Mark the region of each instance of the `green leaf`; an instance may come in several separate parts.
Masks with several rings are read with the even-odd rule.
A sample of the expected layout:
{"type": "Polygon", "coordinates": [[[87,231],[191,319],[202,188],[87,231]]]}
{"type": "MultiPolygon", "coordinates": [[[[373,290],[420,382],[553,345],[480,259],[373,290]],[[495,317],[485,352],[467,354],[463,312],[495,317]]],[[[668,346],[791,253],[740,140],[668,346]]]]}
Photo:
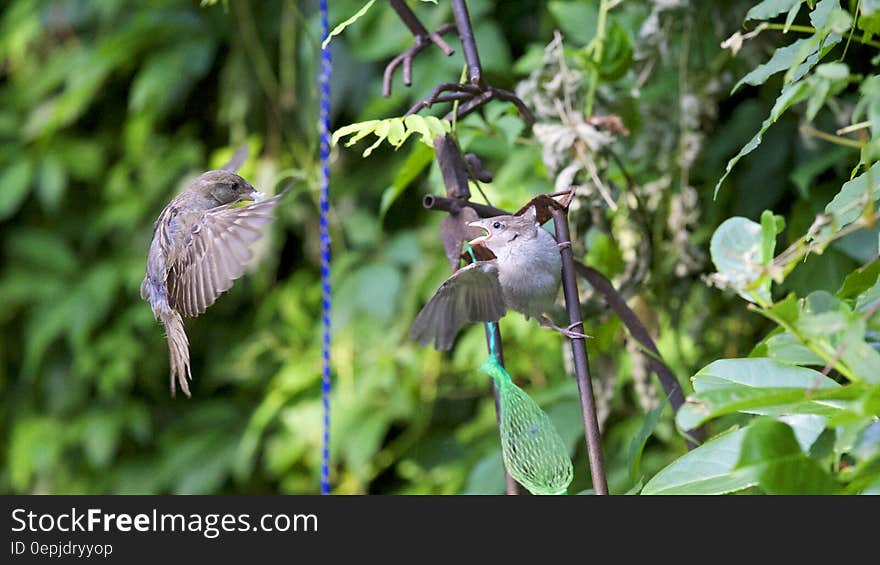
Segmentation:
{"type": "Polygon", "coordinates": [[[814,461],[804,454],[791,427],[781,422],[770,419],[762,419],[757,421],[748,428],[743,439],[740,457],[734,470],[758,477],[759,486],[768,494],[832,494],[840,491],[840,486],[814,461]]]}
{"type": "Polygon", "coordinates": [[[633,53],[632,40],[626,28],[614,19],[609,17],[609,23],[606,31],[599,70],[600,77],[604,80],[610,82],[618,80],[625,75],[632,65],[633,59],[633,53]]]}
{"type": "Polygon", "coordinates": [[[398,296],[403,283],[400,271],[394,266],[385,262],[376,262],[363,268],[356,274],[359,292],[356,301],[356,305],[361,311],[380,322],[391,322],[395,314],[398,296]]]}
{"type": "Polygon", "coordinates": [[[581,45],[585,45],[594,38],[596,34],[598,18],[598,2],[575,2],[553,1],[548,4],[549,10],[566,37],[581,45]]]}
{"type": "Polygon", "coordinates": [[[660,405],[653,409],[647,414],[642,426],[636,436],[631,441],[627,458],[631,481],[635,486],[640,480],[639,469],[643,451],[648,440],[653,433],[667,402],[665,399],[660,405]]]}
{"type": "Polygon", "coordinates": [[[720,188],[724,181],[741,158],[749,154],[760,145],[764,134],[779,118],[791,105],[804,100],[809,93],[806,83],[801,81],[787,84],[777,99],[769,115],[764,121],[758,133],[740,150],[738,154],[727,163],[724,173],[715,186],[714,194],[716,197],[720,188]]]}
{"type": "Polygon", "coordinates": [[[766,301],[770,301],[770,283],[768,278],[756,287],[764,272],[762,261],[762,226],[746,218],[740,217],[733,217],[724,221],[715,231],[710,242],[710,254],[717,271],[715,277],[738,292],[740,296],[751,302],[756,302],[760,299],[766,301]]]}
{"type": "Polygon", "coordinates": [[[412,150],[404,163],[398,170],[393,181],[392,185],[385,189],[382,195],[379,214],[382,219],[391,206],[399,197],[412,183],[430,164],[433,160],[433,151],[422,144],[417,144],[412,150]]]}
{"type": "Polygon", "coordinates": [[[812,446],[827,427],[827,419],[823,416],[811,414],[794,414],[780,416],[775,419],[790,426],[793,431],[801,449],[805,454],[809,454],[812,446]]]}
{"type": "Polygon", "coordinates": [[[0,173],[0,221],[6,220],[18,211],[30,191],[33,172],[33,164],[29,159],[21,157],[13,164],[0,173]]]}
{"type": "Polygon", "coordinates": [[[840,191],[825,208],[825,213],[835,215],[835,222],[829,229],[832,233],[838,231],[858,218],[868,203],[870,189],[870,200],[876,202],[880,196],[880,191],[877,184],[880,183],[880,162],[876,162],[868,171],[843,184],[840,191]]]}
{"type": "Polygon", "coordinates": [[[869,38],[880,33],[880,12],[876,12],[869,15],[862,14],[857,21],[857,27],[864,32],[869,38]]]}
{"type": "Polygon", "coordinates": [[[725,387],[730,384],[735,384],[756,387],[833,388],[840,386],[833,380],[816,371],[808,369],[783,365],[766,358],[741,358],[737,359],[722,359],[711,363],[699,371],[692,379],[696,393],[725,387]]]}
{"type": "Polygon", "coordinates": [[[809,197],[811,185],[817,177],[830,168],[841,163],[846,162],[847,158],[855,149],[847,147],[837,147],[823,151],[814,157],[800,163],[790,174],[789,178],[796,186],[803,197],[809,197]]]}
{"type": "Polygon", "coordinates": [[[35,194],[46,211],[54,212],[58,209],[67,187],[67,175],[61,162],[56,156],[49,154],[42,161],[37,177],[35,194]]]}
{"type": "Polygon", "coordinates": [[[857,322],[851,322],[846,328],[838,346],[841,353],[840,358],[852,372],[853,380],[863,380],[870,383],[880,383],[880,353],[865,341],[865,321],[859,317],[857,322]]]}
{"type": "Polygon", "coordinates": [[[840,388],[836,382],[814,370],[796,366],[784,365],[767,358],[720,359],[701,369],[692,379],[695,392],[680,409],[676,417],[676,422],[680,429],[693,429],[709,419],[734,412],[777,415],[800,413],[824,415],[833,415],[841,409],[827,402],[810,400],[815,390],[840,388]]]}
{"type": "Polygon", "coordinates": [[[784,227],[784,218],[781,216],[775,216],[770,210],[766,210],[762,213],[761,220],[761,231],[762,235],[761,246],[761,260],[764,265],[768,265],[773,260],[776,243],[776,236],[781,232],[784,227]]]}
{"type": "Polygon", "coordinates": [[[499,495],[505,493],[504,469],[502,457],[500,449],[493,450],[474,466],[469,475],[463,494],[470,494],[481,495],[494,494],[499,495]]]}
{"type": "Polygon", "coordinates": [[[509,147],[512,147],[518,137],[522,132],[525,127],[523,120],[519,116],[506,115],[500,117],[494,123],[494,127],[498,129],[503,133],[509,147]]]}
{"type": "Polygon", "coordinates": [[[769,20],[782,13],[788,12],[801,4],[803,0],[764,0],[751,8],[746,15],[746,21],[751,20],[769,20]]]}
{"type": "Polygon", "coordinates": [[[734,470],[739,459],[747,429],[739,429],[718,436],[677,459],[659,472],[647,483],[640,493],[644,495],[698,495],[723,494],[739,491],[758,484],[758,478],[753,469],[734,470]]]}
{"type": "Polygon", "coordinates": [[[46,477],[50,477],[54,467],[61,457],[63,450],[63,431],[57,420],[47,417],[23,417],[16,421],[10,433],[10,438],[6,454],[11,484],[15,492],[26,492],[35,476],[41,475],[46,477]]]}
{"type": "Polygon", "coordinates": [[[805,365],[822,366],[826,363],[817,355],[790,333],[785,332],[771,337],[767,341],[767,356],[775,361],[781,363],[797,365],[805,365]]]}
{"type": "Polygon", "coordinates": [[[451,122],[431,116],[410,115],[404,118],[396,117],[383,120],[371,120],[348,125],[340,128],[334,132],[331,138],[331,144],[336,145],[342,137],[351,136],[346,143],[346,147],[353,145],[370,134],[374,134],[378,138],[363,153],[363,157],[368,157],[376,147],[386,140],[397,150],[412,134],[416,133],[420,134],[420,141],[433,149],[433,141],[436,136],[448,134],[451,130],[451,122]]]}
{"type": "Polygon", "coordinates": [[[875,305],[878,299],[880,301],[880,280],[877,280],[874,285],[873,285],[859,295],[857,298],[855,310],[857,312],[864,312],[875,305]]]}
{"type": "Polygon", "coordinates": [[[321,45],[322,50],[326,49],[333,37],[340,34],[349,26],[365,15],[375,2],[375,0],[369,0],[365,5],[352,16],[347,19],[333,28],[329,35],[324,39],[321,45]]]}
{"type": "Polygon", "coordinates": [[[841,11],[839,0],[819,0],[810,14],[810,21],[813,27],[819,29],[824,28],[829,25],[834,13],[841,11]]]}
{"type": "Polygon", "coordinates": [[[777,48],[772,55],[771,59],[755,68],[742,78],[732,89],[731,94],[735,93],[742,85],[746,84],[756,86],[763,84],[768,79],[776,73],[787,70],[792,67],[796,55],[804,46],[813,41],[812,38],[801,38],[789,45],[784,47],[777,48]]]}

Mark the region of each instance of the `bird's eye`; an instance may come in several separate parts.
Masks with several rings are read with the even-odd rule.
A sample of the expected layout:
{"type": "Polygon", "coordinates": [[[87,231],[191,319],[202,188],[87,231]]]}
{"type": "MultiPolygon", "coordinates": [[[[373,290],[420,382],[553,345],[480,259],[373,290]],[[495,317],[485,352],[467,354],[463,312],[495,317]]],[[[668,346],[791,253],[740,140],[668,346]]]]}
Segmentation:
{"type": "Polygon", "coordinates": [[[494,229],[498,229],[502,228],[503,224],[499,222],[495,221],[492,225],[494,229]]]}

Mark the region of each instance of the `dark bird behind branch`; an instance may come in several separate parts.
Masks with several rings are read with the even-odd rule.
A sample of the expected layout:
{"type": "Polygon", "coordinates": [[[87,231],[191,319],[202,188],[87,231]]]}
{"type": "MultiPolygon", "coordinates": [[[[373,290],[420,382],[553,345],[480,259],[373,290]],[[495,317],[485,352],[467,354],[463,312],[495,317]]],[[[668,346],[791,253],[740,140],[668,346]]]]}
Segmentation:
{"type": "Polygon", "coordinates": [[[228,168],[206,172],[195,179],[163,209],[154,225],[153,239],[148,253],[146,275],[141,286],[141,297],[150,302],[154,315],[165,327],[169,348],[171,395],[175,395],[177,382],[187,397],[191,395],[188,382],[191,378],[189,345],[182,318],[199,316],[243,274],[252,257],[251,245],[261,237],[265,228],[273,219],[273,213],[283,193],[267,199],[244,179],[228,168]]]}

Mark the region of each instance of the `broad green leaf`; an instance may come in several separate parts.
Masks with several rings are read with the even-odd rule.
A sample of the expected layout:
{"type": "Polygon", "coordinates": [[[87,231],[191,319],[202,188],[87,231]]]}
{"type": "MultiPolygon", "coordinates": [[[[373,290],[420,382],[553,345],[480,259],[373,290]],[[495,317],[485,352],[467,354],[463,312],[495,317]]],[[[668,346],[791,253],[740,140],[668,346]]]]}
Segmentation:
{"type": "Polygon", "coordinates": [[[733,384],[755,387],[832,388],[840,386],[835,381],[814,370],[780,364],[768,358],[741,358],[737,359],[721,359],[709,364],[698,372],[692,379],[696,393],[721,388],[733,384]]]}
{"type": "Polygon", "coordinates": [[[767,317],[781,325],[794,324],[798,319],[800,315],[800,307],[798,298],[794,293],[790,293],[782,300],[775,303],[768,309],[761,312],[767,317]]]}
{"type": "Polygon", "coordinates": [[[880,383],[880,353],[865,341],[866,322],[860,317],[850,323],[845,330],[838,346],[841,361],[853,372],[853,380],[863,380],[870,383],[880,383]]]}
{"type": "Polygon", "coordinates": [[[375,2],[375,0],[369,0],[365,5],[352,16],[342,22],[333,28],[327,37],[323,41],[321,46],[322,50],[326,49],[333,37],[340,34],[350,25],[354,23],[363,16],[365,15],[375,2]]]}
{"type": "Polygon", "coordinates": [[[809,90],[806,83],[804,81],[787,84],[780,95],[777,99],[769,115],[764,121],[759,131],[739,152],[739,153],[728,162],[725,168],[725,172],[716,184],[714,192],[716,196],[720,188],[724,181],[741,158],[749,154],[760,145],[764,134],[779,118],[790,106],[805,99],[809,93],[809,90]]]}
{"type": "Polygon", "coordinates": [[[799,6],[804,0],[765,0],[752,7],[746,14],[746,20],[769,20],[782,13],[788,12],[793,8],[799,6]]]}
{"type": "Polygon", "coordinates": [[[715,230],[710,243],[710,254],[717,271],[716,278],[737,291],[740,296],[751,302],[757,302],[757,297],[765,301],[770,301],[769,279],[756,286],[764,271],[762,261],[762,226],[744,217],[734,217],[726,220],[715,230]]]}
{"type": "Polygon", "coordinates": [[[739,459],[747,429],[739,429],[718,436],[677,459],[656,474],[640,492],[644,495],[697,495],[724,494],[739,491],[758,484],[758,477],[753,469],[734,470],[739,459]]]}
{"type": "Polygon", "coordinates": [[[771,336],[767,341],[767,356],[777,362],[796,365],[805,365],[822,366],[826,363],[819,356],[802,343],[794,336],[787,332],[771,336]]]}
{"type": "Polygon", "coordinates": [[[827,419],[822,416],[811,414],[793,414],[776,417],[776,419],[790,426],[794,433],[800,447],[805,454],[809,454],[810,449],[825,429],[827,425],[827,419]]]}
{"type": "Polygon", "coordinates": [[[880,196],[880,162],[876,162],[868,171],[843,184],[840,191],[825,208],[825,214],[834,214],[835,222],[829,229],[832,233],[838,231],[854,221],[859,217],[869,200],[876,202],[880,196]]]}
{"type": "Polygon", "coordinates": [[[874,284],[858,296],[857,299],[855,309],[856,312],[864,312],[875,306],[878,300],[880,300],[880,278],[874,284]]]}
{"type": "Polygon", "coordinates": [[[823,415],[833,415],[841,410],[834,403],[810,400],[817,390],[840,388],[836,382],[814,370],[796,366],[784,365],[767,358],[720,359],[703,368],[692,378],[695,394],[689,397],[676,416],[676,422],[681,429],[693,429],[708,419],[736,412],[775,415],[799,413],[823,415]]]}
{"type": "Polygon", "coordinates": [[[735,469],[740,472],[745,472],[752,476],[757,476],[760,488],[770,494],[831,494],[840,491],[840,486],[817,463],[804,454],[791,427],[781,422],[770,419],[760,419],[747,428],[742,442],[741,453],[735,469]]]}

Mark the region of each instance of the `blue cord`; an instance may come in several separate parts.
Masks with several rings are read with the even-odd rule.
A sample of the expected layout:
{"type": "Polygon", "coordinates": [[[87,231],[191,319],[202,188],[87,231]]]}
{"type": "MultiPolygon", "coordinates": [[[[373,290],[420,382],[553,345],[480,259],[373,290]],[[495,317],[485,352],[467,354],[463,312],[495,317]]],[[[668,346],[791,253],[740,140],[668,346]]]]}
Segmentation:
{"type": "MultiPolygon", "coordinates": [[[[322,50],[320,81],[320,119],[319,123],[321,167],[320,216],[321,280],[322,284],[322,390],[323,428],[321,474],[321,494],[330,494],[329,470],[330,466],[330,403],[331,381],[330,346],[331,341],[330,328],[331,294],[330,267],[331,260],[330,249],[330,238],[328,226],[329,200],[330,111],[330,93],[331,63],[330,46],[326,45],[322,50]]],[[[327,0],[320,0],[322,38],[328,37],[329,31],[327,0]]]]}

